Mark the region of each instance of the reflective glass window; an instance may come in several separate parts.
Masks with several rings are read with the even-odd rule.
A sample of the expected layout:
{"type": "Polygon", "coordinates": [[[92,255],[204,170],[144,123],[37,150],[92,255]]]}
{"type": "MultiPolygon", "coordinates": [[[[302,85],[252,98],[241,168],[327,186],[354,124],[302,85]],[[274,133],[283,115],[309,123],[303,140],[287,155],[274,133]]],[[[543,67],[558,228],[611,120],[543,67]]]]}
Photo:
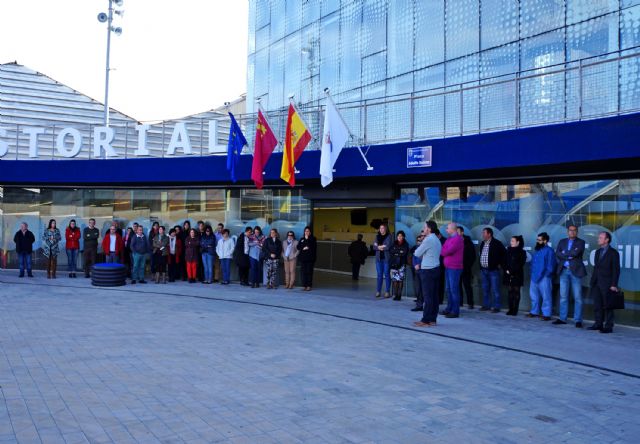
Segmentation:
{"type": "Polygon", "coordinates": [[[437,0],[424,0],[415,3],[415,68],[417,69],[443,62],[445,57],[444,50],[445,35],[444,14],[444,2],[437,0]]]}
{"type": "Polygon", "coordinates": [[[448,0],[446,3],[446,58],[449,60],[479,51],[479,2],[475,0],[448,0]]]}
{"type": "Polygon", "coordinates": [[[514,41],[518,39],[518,26],[519,2],[511,0],[483,0],[481,3],[481,49],[490,48],[514,41]]]}

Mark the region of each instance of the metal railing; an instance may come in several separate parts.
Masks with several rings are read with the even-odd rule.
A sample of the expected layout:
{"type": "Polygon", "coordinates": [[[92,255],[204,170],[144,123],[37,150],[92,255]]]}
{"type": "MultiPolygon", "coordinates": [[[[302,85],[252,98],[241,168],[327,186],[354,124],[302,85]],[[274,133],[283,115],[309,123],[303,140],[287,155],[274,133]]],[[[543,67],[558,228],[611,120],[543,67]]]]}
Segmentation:
{"type": "MultiPolygon", "coordinates": [[[[556,65],[541,67],[497,77],[398,96],[340,103],[340,95],[333,96],[354,137],[350,144],[364,146],[387,143],[450,137],[597,118],[640,111],[640,52],[622,54],[618,52],[556,65]]],[[[226,153],[229,124],[228,115],[212,113],[206,117],[196,116],[150,124],[145,133],[147,157],[172,157],[186,155],[218,155],[226,153]],[[174,154],[167,155],[170,140],[183,141],[174,154]],[[190,149],[184,147],[184,133],[175,130],[179,123],[184,125],[190,149]]],[[[63,127],[69,126],[78,129],[82,137],[82,149],[74,158],[93,159],[93,131],[96,125],[79,125],[55,123],[45,127],[38,140],[39,159],[66,159],[56,147],[56,140],[63,127]]],[[[117,156],[122,158],[139,157],[139,134],[134,121],[110,125],[116,133],[112,145],[117,156]]],[[[29,159],[29,135],[23,132],[25,126],[1,124],[6,134],[2,139],[10,145],[4,159],[29,159]]],[[[319,149],[325,106],[298,106],[315,139],[308,149],[319,149]]],[[[235,115],[250,145],[242,153],[252,153],[255,130],[256,113],[235,115]]],[[[284,141],[287,107],[265,113],[279,141],[284,141]]]]}

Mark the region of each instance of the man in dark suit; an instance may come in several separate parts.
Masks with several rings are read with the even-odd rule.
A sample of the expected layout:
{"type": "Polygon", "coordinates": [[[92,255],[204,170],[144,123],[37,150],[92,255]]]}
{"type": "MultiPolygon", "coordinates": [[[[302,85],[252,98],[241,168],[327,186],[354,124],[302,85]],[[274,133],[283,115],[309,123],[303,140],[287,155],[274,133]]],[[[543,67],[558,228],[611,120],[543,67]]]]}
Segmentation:
{"type": "Polygon", "coordinates": [[[368,255],[368,250],[366,244],[363,240],[363,234],[357,234],[357,239],[351,243],[348,249],[348,253],[352,266],[352,280],[359,280],[359,273],[361,265],[364,265],[366,258],[368,255]]]}
{"type": "Polygon", "coordinates": [[[578,228],[574,225],[569,225],[568,230],[568,238],[562,239],[558,244],[556,250],[556,256],[558,264],[557,275],[559,276],[560,286],[559,317],[552,324],[561,325],[566,324],[568,315],[569,305],[569,290],[571,290],[574,300],[574,319],[576,328],[582,328],[582,287],[581,282],[582,278],[586,276],[586,269],[583,262],[583,255],[585,248],[585,241],[578,237],[578,228]]]}
{"type": "Polygon", "coordinates": [[[590,283],[591,287],[591,296],[593,300],[594,307],[595,323],[587,329],[592,330],[598,330],[602,333],[612,333],[614,322],[614,311],[606,308],[607,299],[610,292],[618,292],[618,282],[620,274],[620,259],[619,252],[614,248],[610,246],[611,238],[611,234],[607,232],[600,232],[598,239],[598,243],[600,247],[596,252],[594,267],[590,283]]]}

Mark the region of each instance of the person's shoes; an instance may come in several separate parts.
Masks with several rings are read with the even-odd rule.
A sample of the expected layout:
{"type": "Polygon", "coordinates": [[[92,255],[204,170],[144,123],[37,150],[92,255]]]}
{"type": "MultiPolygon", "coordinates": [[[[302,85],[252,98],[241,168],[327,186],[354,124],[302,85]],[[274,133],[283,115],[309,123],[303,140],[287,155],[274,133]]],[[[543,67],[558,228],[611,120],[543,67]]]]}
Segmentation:
{"type": "Polygon", "coordinates": [[[550,321],[551,319],[551,317],[549,316],[542,316],[541,319],[543,321],[550,321]]]}
{"type": "Polygon", "coordinates": [[[459,316],[459,315],[451,313],[449,313],[445,315],[445,318],[458,318],[459,316]]]}
{"type": "Polygon", "coordinates": [[[416,312],[423,311],[423,308],[421,307],[415,307],[411,309],[412,312],[416,312]]]}
{"type": "Polygon", "coordinates": [[[401,297],[397,296],[392,299],[395,301],[401,301],[401,297]]]}
{"type": "Polygon", "coordinates": [[[30,278],[34,278],[34,275],[32,273],[28,273],[28,277],[30,278]]]}
{"type": "Polygon", "coordinates": [[[441,315],[444,315],[445,316],[449,314],[450,313],[446,310],[442,310],[438,313],[441,315]]]}
{"type": "Polygon", "coordinates": [[[389,292],[385,292],[384,294],[384,298],[389,298],[391,297],[389,292]]]}
{"type": "MultiPolygon", "coordinates": [[[[381,293],[380,292],[376,292],[375,296],[376,298],[380,298],[381,297],[381,293]]],[[[306,290],[306,287],[305,288],[306,290]]]]}
{"type": "Polygon", "coordinates": [[[609,334],[607,333],[612,333],[613,331],[613,329],[611,328],[602,328],[601,330],[600,328],[600,333],[609,334]]]}
{"type": "Polygon", "coordinates": [[[552,322],[553,325],[564,325],[568,323],[560,319],[557,319],[552,322]]]}
{"type": "Polygon", "coordinates": [[[85,278],[90,278],[90,275],[85,275],[85,278]]]}
{"type": "Polygon", "coordinates": [[[68,277],[71,278],[73,277],[71,272],[70,274],[69,272],[68,277]]]}
{"type": "Polygon", "coordinates": [[[527,313],[525,316],[525,317],[530,318],[534,318],[539,317],[539,315],[531,313],[527,313]]]}
{"type": "Polygon", "coordinates": [[[593,324],[593,325],[587,328],[587,330],[595,331],[596,330],[601,330],[602,328],[602,326],[595,324],[593,324]]]}
{"type": "Polygon", "coordinates": [[[213,283],[217,283],[220,281],[218,279],[214,279],[213,282],[213,283]]]}
{"type": "Polygon", "coordinates": [[[575,323],[575,327],[578,328],[583,328],[583,326],[582,322],[579,321],[575,323]]]}
{"type": "Polygon", "coordinates": [[[501,311],[501,310],[497,308],[493,308],[492,310],[491,308],[491,313],[500,313],[501,311]]]}
{"type": "Polygon", "coordinates": [[[488,311],[491,309],[488,307],[484,307],[484,306],[480,308],[479,311],[488,311]]]}
{"type": "Polygon", "coordinates": [[[147,282],[143,279],[138,282],[141,284],[146,284],[147,282]]]}
{"type": "Polygon", "coordinates": [[[72,277],[74,278],[77,278],[76,272],[75,274],[74,272],[72,277]]]}
{"type": "Polygon", "coordinates": [[[24,278],[25,277],[24,273],[20,274],[19,273],[19,278],[24,278]]]}
{"type": "Polygon", "coordinates": [[[415,323],[414,321],[414,326],[423,328],[424,327],[431,327],[433,323],[427,323],[420,321],[416,321],[415,323]]]}
{"type": "Polygon", "coordinates": [[[136,284],[136,280],[131,280],[130,284],[131,283],[132,284],[136,284]]]}
{"type": "Polygon", "coordinates": [[[473,310],[474,309],[474,305],[468,305],[468,309],[473,310]]]}

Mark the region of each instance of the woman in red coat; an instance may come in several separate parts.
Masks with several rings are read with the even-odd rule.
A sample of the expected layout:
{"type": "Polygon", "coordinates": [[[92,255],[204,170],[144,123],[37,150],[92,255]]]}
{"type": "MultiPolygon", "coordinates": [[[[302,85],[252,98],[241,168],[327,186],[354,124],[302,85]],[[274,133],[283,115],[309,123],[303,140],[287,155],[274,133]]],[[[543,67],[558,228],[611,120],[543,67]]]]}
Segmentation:
{"type": "Polygon", "coordinates": [[[185,240],[185,257],[187,268],[187,272],[189,280],[189,283],[196,283],[197,269],[200,253],[200,239],[194,228],[191,228],[185,240]]]}
{"type": "Polygon", "coordinates": [[[76,278],[77,258],[79,250],[79,241],[81,237],[80,229],[76,225],[76,221],[72,219],[65,231],[66,247],[66,251],[68,262],[69,278],[76,278]]]}

